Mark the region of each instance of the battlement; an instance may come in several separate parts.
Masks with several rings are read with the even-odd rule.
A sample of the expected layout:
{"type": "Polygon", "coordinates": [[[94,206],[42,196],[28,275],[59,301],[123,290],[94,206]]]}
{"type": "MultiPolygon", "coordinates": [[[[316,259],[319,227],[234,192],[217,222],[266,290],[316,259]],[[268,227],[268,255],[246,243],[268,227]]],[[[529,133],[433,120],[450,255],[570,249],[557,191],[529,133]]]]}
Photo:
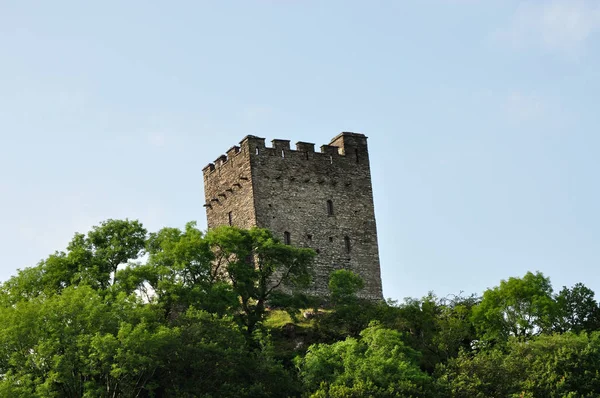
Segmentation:
{"type": "Polygon", "coordinates": [[[302,157],[306,159],[321,159],[333,163],[334,158],[349,156],[352,160],[357,163],[362,159],[368,161],[367,138],[364,134],[349,132],[342,132],[332,139],[330,143],[320,146],[320,152],[316,152],[314,143],[299,141],[295,143],[295,149],[290,149],[290,140],[280,139],[273,139],[270,146],[266,146],[264,138],[252,135],[248,135],[241,140],[238,146],[233,146],[224,154],[218,157],[214,162],[210,163],[202,169],[205,176],[226,165],[241,154],[249,156],[250,158],[258,156],[274,156],[284,158],[289,157],[293,158],[302,157]]]}

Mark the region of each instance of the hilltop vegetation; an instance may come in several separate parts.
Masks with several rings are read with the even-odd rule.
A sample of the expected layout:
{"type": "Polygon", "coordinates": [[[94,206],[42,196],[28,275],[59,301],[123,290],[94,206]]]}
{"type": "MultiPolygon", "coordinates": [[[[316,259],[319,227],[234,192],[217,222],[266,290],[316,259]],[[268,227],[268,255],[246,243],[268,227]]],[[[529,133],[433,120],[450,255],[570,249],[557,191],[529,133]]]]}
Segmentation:
{"type": "Polygon", "coordinates": [[[56,252],[33,267],[24,269],[0,287],[0,397],[10,397],[410,397],[600,397],[600,311],[593,292],[581,283],[554,293],[550,280],[539,272],[508,278],[479,296],[438,297],[432,293],[420,299],[406,299],[403,303],[362,301],[356,297],[363,285],[361,278],[346,269],[331,274],[329,302],[301,294],[311,279],[312,250],[281,244],[266,230],[223,227],[204,233],[190,222],[185,229],[167,228],[149,234],[138,221],[108,220],[85,234],[76,234],[65,251],[56,252]]]}

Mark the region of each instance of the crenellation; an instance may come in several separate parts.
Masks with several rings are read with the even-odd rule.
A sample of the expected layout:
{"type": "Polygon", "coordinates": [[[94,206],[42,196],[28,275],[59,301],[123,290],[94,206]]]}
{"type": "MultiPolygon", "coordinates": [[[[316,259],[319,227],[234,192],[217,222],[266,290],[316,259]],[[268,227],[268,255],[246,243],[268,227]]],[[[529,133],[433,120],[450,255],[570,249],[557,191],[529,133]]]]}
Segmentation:
{"type": "Polygon", "coordinates": [[[321,151],[321,153],[329,155],[339,155],[339,149],[337,146],[329,145],[321,145],[320,149],[321,151]]]}
{"type": "Polygon", "coordinates": [[[215,170],[215,166],[214,163],[210,163],[202,169],[204,174],[206,175],[206,174],[215,170]]]}
{"type": "Polygon", "coordinates": [[[309,153],[314,153],[315,151],[315,144],[313,143],[304,142],[298,141],[300,142],[296,142],[296,151],[300,152],[309,153]]]}
{"type": "Polygon", "coordinates": [[[228,159],[233,159],[240,151],[240,147],[236,145],[235,145],[228,149],[226,153],[228,159]]]}
{"type": "Polygon", "coordinates": [[[282,150],[289,151],[290,149],[290,140],[278,139],[274,139],[270,142],[272,143],[272,148],[277,152],[282,150]]]}
{"type": "Polygon", "coordinates": [[[248,135],[242,139],[239,143],[243,151],[249,154],[249,155],[256,154],[258,155],[263,148],[265,148],[265,139],[263,138],[251,135],[248,135]]]}
{"type": "Polygon", "coordinates": [[[296,150],[290,149],[290,140],[280,139],[272,139],[270,148],[265,145],[265,138],[249,135],[240,141],[240,146],[234,145],[225,154],[218,157],[214,162],[209,164],[203,168],[203,172],[206,173],[214,171],[241,153],[251,156],[268,156],[302,158],[308,160],[313,158],[321,160],[331,160],[328,156],[335,156],[351,158],[358,163],[359,158],[368,162],[367,137],[361,133],[344,132],[333,138],[330,144],[325,144],[320,146],[320,152],[315,152],[315,144],[301,141],[296,142],[296,150]],[[281,154],[283,150],[285,155],[281,154]]]}

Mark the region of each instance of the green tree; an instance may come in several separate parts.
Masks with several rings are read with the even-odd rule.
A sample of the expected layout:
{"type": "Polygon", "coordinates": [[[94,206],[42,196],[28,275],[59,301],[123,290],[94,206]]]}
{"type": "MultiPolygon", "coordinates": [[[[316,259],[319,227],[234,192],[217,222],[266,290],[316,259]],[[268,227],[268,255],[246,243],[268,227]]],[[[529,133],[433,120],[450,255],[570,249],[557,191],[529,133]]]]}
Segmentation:
{"type": "Polygon", "coordinates": [[[556,304],[553,298],[550,280],[538,272],[534,274],[529,272],[522,278],[511,277],[507,280],[502,280],[499,286],[485,291],[482,300],[473,310],[473,321],[481,337],[486,340],[505,341],[509,336],[524,337],[530,337],[551,330],[556,310],[556,304]]]}
{"type": "Polygon", "coordinates": [[[258,349],[248,351],[246,338],[230,315],[222,318],[201,310],[189,309],[174,321],[174,325],[180,332],[178,344],[166,359],[166,367],[158,374],[157,382],[161,387],[159,392],[169,397],[275,397],[300,395],[300,387],[290,371],[286,370],[279,362],[273,359],[272,347],[266,338],[261,339],[258,349]]]}
{"type": "Polygon", "coordinates": [[[450,359],[455,357],[459,354],[460,350],[470,350],[476,337],[476,332],[473,323],[471,322],[472,312],[479,301],[477,297],[473,295],[465,297],[459,294],[439,300],[438,304],[440,308],[436,318],[437,329],[435,334],[432,339],[432,346],[434,346],[436,362],[431,361],[426,365],[429,365],[428,370],[432,370],[439,363],[444,363],[450,359]]]}
{"type": "Polygon", "coordinates": [[[214,272],[214,254],[211,249],[208,240],[196,226],[196,222],[189,222],[183,231],[176,228],[164,228],[157,232],[150,234],[147,243],[148,261],[144,264],[131,264],[117,273],[117,282],[123,290],[129,293],[136,291],[147,300],[159,303],[164,309],[167,317],[175,317],[179,314],[186,311],[190,306],[223,315],[239,306],[237,297],[233,292],[230,284],[214,272]]]}
{"type": "Polygon", "coordinates": [[[67,248],[69,260],[77,266],[78,272],[76,276],[79,284],[83,283],[103,289],[109,287],[114,281],[118,266],[138,258],[143,252],[145,246],[147,231],[138,220],[108,220],[95,227],[86,235],[76,234],[67,248]]]}
{"type": "Polygon", "coordinates": [[[432,379],[417,366],[418,353],[406,346],[399,332],[387,329],[375,324],[365,329],[360,335],[360,340],[350,337],[342,341],[331,344],[318,344],[310,346],[304,358],[297,358],[296,362],[307,393],[313,397],[418,397],[435,396],[432,379]]]}
{"type": "Polygon", "coordinates": [[[600,334],[596,332],[589,335],[584,333],[577,335],[571,333],[551,335],[541,335],[526,341],[513,337],[509,338],[505,347],[496,347],[473,353],[464,352],[455,359],[450,360],[448,364],[438,369],[439,382],[447,387],[451,396],[459,398],[510,397],[597,397],[600,390],[600,374],[597,367],[600,362],[600,334]]]}
{"type": "Polygon", "coordinates": [[[310,279],[311,250],[295,248],[276,242],[266,230],[214,230],[207,237],[190,222],[183,231],[173,228],[165,228],[146,239],[146,230],[137,222],[108,220],[86,234],[76,234],[65,252],[57,252],[33,268],[27,268],[0,286],[0,396],[32,397],[161,396],[275,397],[300,394],[300,387],[293,375],[278,362],[268,335],[256,329],[264,317],[266,303],[278,289],[305,286],[310,279]],[[144,245],[149,255],[147,263],[130,263],[144,251],[144,245]]]}
{"type": "Polygon", "coordinates": [[[572,331],[578,333],[582,331],[591,331],[600,329],[600,309],[594,297],[594,292],[581,283],[578,283],[571,288],[564,287],[556,297],[557,309],[557,315],[555,321],[555,330],[561,332],[572,331]]]}
{"type": "Polygon", "coordinates": [[[167,353],[166,346],[177,341],[177,332],[160,325],[160,316],[153,311],[151,307],[143,306],[136,297],[122,295],[108,300],[104,295],[88,286],[73,286],[64,289],[62,293],[48,298],[19,302],[15,305],[0,309],[0,321],[4,326],[0,332],[0,374],[6,375],[0,383],[1,387],[8,391],[26,386],[27,396],[46,397],[56,396],[69,397],[94,396],[134,396],[143,391],[149,391],[153,388],[150,381],[167,353]]]}
{"type": "Polygon", "coordinates": [[[355,302],[357,298],[357,294],[364,286],[364,280],[357,274],[349,270],[337,270],[331,273],[328,285],[330,293],[330,299],[334,305],[345,304],[349,304],[355,302]]]}
{"type": "Polygon", "coordinates": [[[239,321],[246,333],[250,337],[260,322],[264,319],[267,302],[278,289],[285,289],[291,292],[295,289],[308,287],[312,274],[312,263],[315,253],[312,249],[299,248],[281,243],[266,229],[254,228],[247,230],[226,226],[210,229],[206,237],[215,256],[213,274],[217,280],[230,282],[233,290],[239,299],[240,307],[239,321]]]}
{"type": "Polygon", "coordinates": [[[145,243],[146,231],[139,221],[119,220],[107,220],[96,226],[86,235],[77,233],[68,245],[66,252],[58,251],[51,255],[36,266],[19,271],[18,275],[11,278],[0,286],[0,302],[9,302],[13,304],[21,300],[28,300],[39,297],[49,297],[59,293],[68,286],[85,284],[98,289],[106,289],[111,285],[118,266],[136,258],[142,254],[145,243]]]}

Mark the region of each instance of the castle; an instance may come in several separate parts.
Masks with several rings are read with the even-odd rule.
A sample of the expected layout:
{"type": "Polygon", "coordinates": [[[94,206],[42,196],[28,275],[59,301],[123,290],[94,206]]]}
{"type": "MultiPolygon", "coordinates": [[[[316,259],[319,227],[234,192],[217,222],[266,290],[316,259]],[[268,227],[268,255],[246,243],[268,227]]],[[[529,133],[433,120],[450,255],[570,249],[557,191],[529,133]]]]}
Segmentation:
{"type": "Polygon", "coordinates": [[[314,249],[317,253],[315,260],[315,277],[309,293],[327,296],[329,274],[336,269],[348,269],[361,275],[365,282],[365,287],[359,295],[365,299],[383,299],[367,140],[363,134],[344,132],[333,138],[329,145],[321,145],[321,152],[315,152],[314,143],[296,142],[296,150],[290,150],[290,140],[274,139],[271,147],[265,147],[265,139],[250,135],[245,137],[238,146],[234,146],[203,169],[206,211],[209,229],[221,225],[231,225],[243,228],[256,226],[269,229],[284,243],[314,249]]]}

